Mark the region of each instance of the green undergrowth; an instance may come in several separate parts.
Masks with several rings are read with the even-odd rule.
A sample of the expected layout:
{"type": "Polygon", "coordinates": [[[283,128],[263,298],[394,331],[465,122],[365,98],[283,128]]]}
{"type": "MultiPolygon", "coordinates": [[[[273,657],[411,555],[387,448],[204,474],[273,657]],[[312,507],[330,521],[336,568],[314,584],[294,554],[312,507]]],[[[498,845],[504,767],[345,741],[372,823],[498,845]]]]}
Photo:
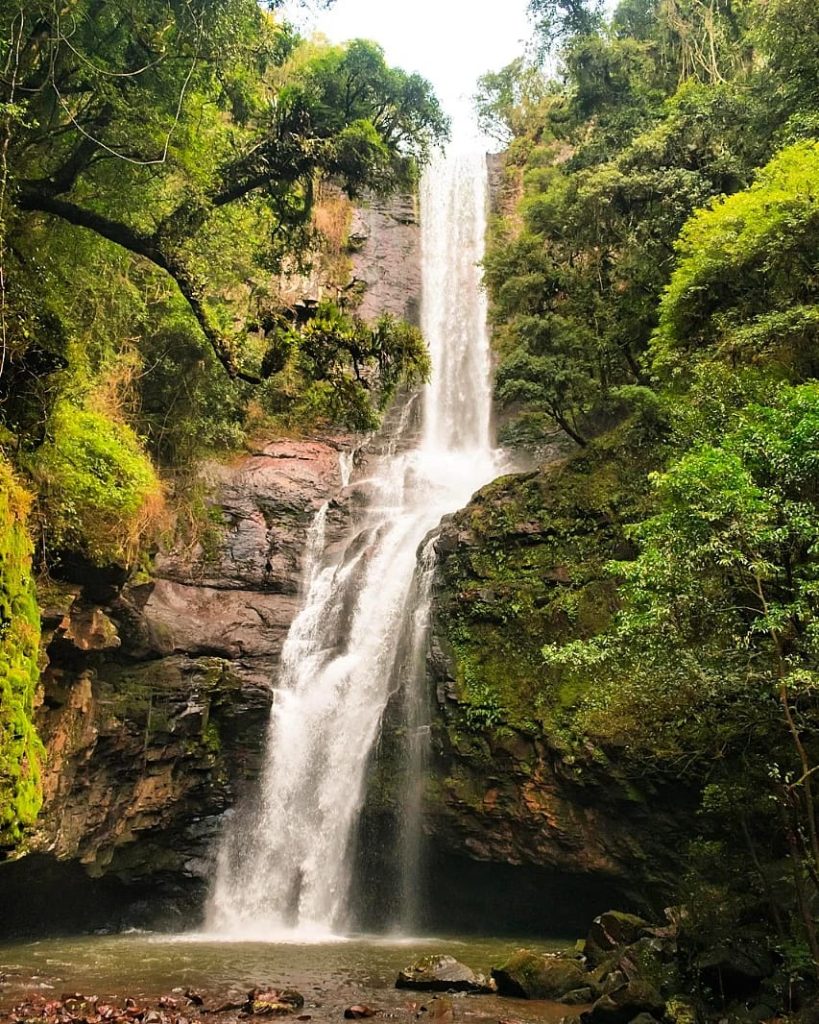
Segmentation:
{"type": "Polygon", "coordinates": [[[26,529],[31,497],[18,483],[0,454],[0,847],[15,847],[21,839],[24,829],[35,821],[42,802],[40,771],[43,749],[33,723],[34,699],[39,676],[38,657],[40,622],[31,569],[32,543],[26,529]]]}
{"type": "Polygon", "coordinates": [[[30,469],[38,487],[46,547],[50,552],[77,551],[97,565],[115,563],[132,564],[142,539],[154,526],[162,508],[162,489],[157,475],[134,432],[128,427],[100,413],[83,409],[63,400],[55,407],[49,426],[49,437],[32,458],[30,469]]]}
{"type": "Polygon", "coordinates": [[[543,644],[593,636],[606,628],[616,607],[616,582],[605,570],[610,559],[627,557],[631,550],[623,528],[644,512],[648,491],[648,473],[661,463],[663,446],[636,417],[600,438],[574,456],[531,473],[502,478],[480,491],[470,506],[456,517],[455,527],[470,539],[443,559],[438,622],[453,659],[458,695],[467,731],[515,729],[538,734],[544,726],[557,733],[561,721],[594,682],[591,678],[582,686],[543,666],[543,644]]]}

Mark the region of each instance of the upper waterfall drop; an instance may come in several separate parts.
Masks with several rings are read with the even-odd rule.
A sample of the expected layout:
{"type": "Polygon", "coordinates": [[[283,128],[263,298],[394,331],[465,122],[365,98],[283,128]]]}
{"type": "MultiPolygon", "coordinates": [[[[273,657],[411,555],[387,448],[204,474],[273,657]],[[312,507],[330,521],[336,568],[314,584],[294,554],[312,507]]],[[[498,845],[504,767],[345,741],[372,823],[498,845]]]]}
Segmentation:
{"type": "MultiPolygon", "coordinates": [[[[222,838],[215,881],[208,907],[207,930],[224,937],[245,939],[320,938],[343,931],[347,925],[352,874],[352,838],[366,795],[367,769],[390,696],[413,681],[399,677],[420,659],[406,657],[406,646],[423,643],[416,624],[427,621],[419,602],[429,602],[430,587],[418,584],[418,574],[433,571],[428,556],[419,570],[418,553],[423,540],[445,515],[464,506],[476,490],[499,473],[502,459],[491,443],[491,379],[485,296],[478,264],[483,254],[487,204],[487,169],[484,155],[455,155],[435,161],[425,174],[421,191],[423,295],[421,320],[432,358],[432,377],[423,394],[423,432],[419,442],[397,437],[367,475],[367,502],[341,553],[324,551],[324,511],[317,516],[308,543],[303,604],[287,635],[270,722],[266,759],[255,810],[236,821],[222,838]]],[[[408,431],[403,417],[397,431],[408,431]]]]}
{"type": "Polygon", "coordinates": [[[421,182],[423,291],[422,296],[422,329],[430,351],[433,373],[425,392],[423,446],[426,451],[462,452],[470,450],[487,458],[492,451],[490,432],[492,403],[490,346],[488,330],[488,304],[478,264],[484,255],[488,197],[488,173],[485,155],[458,153],[433,163],[421,182]]]}

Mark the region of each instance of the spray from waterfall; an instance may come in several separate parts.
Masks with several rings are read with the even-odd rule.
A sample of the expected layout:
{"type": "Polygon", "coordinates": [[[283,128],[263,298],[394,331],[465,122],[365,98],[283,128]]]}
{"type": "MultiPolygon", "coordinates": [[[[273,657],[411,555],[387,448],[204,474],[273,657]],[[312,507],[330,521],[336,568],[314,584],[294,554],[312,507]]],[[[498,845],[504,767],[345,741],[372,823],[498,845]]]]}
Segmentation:
{"type": "MultiPolygon", "coordinates": [[[[432,358],[433,376],[423,395],[423,433],[414,443],[408,433],[410,416],[401,417],[390,444],[367,475],[365,507],[341,554],[324,551],[324,513],[318,514],[309,538],[304,601],[284,646],[267,741],[267,751],[256,811],[234,820],[222,840],[207,921],[209,931],[236,938],[320,937],[344,931],[349,919],[354,832],[366,795],[366,774],[387,703],[402,683],[402,673],[420,676],[434,562],[432,545],[426,544],[419,564],[419,548],[444,515],[464,506],[476,489],[499,474],[499,458],[490,441],[491,390],[486,301],[477,266],[483,254],[487,196],[486,163],[482,155],[454,155],[429,168],[422,185],[423,327],[432,358]]],[[[408,797],[407,828],[403,852],[405,876],[413,872],[421,799],[423,712],[419,703],[409,719],[419,739],[407,767],[419,783],[408,797]]]]}

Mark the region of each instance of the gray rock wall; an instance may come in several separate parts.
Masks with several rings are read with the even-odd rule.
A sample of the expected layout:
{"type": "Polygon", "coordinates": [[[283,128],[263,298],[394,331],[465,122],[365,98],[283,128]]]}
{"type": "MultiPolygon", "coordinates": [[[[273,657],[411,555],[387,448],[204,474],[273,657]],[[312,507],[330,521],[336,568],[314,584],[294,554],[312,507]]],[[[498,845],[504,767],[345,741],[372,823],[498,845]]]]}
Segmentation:
{"type": "Polygon", "coordinates": [[[385,199],[373,198],[355,211],[350,233],[354,279],[364,287],[358,313],[366,320],[375,319],[385,312],[418,325],[420,317],[421,285],[421,246],[418,201],[415,195],[404,195],[385,199]]]}

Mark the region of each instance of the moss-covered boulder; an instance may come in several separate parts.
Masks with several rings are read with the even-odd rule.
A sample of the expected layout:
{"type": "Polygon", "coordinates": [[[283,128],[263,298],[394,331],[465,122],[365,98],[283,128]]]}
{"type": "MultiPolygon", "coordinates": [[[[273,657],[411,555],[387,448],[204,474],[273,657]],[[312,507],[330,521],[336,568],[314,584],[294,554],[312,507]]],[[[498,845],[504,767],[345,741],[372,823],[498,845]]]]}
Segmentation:
{"type": "Polygon", "coordinates": [[[591,964],[596,965],[605,960],[614,950],[637,942],[651,924],[639,916],[619,911],[609,911],[596,917],[591,926],[583,948],[584,955],[591,964]]]}
{"type": "Polygon", "coordinates": [[[502,965],[491,970],[492,977],[496,983],[499,994],[522,998],[560,1000],[568,994],[589,986],[589,979],[579,961],[566,957],[546,955],[529,950],[518,950],[502,965]]]}
{"type": "Polygon", "coordinates": [[[657,990],[649,983],[642,980],[634,980],[609,993],[602,995],[589,1010],[581,1015],[582,1024],[628,1024],[644,1013],[656,1019],[662,1018],[665,1010],[665,1001],[657,990]]]}
{"type": "Polygon", "coordinates": [[[34,701],[39,674],[38,661],[40,622],[31,569],[32,544],[26,527],[31,498],[15,478],[6,462],[0,457],[0,848],[14,847],[19,843],[24,829],[35,821],[42,802],[41,773],[42,747],[33,723],[34,701]]]}

